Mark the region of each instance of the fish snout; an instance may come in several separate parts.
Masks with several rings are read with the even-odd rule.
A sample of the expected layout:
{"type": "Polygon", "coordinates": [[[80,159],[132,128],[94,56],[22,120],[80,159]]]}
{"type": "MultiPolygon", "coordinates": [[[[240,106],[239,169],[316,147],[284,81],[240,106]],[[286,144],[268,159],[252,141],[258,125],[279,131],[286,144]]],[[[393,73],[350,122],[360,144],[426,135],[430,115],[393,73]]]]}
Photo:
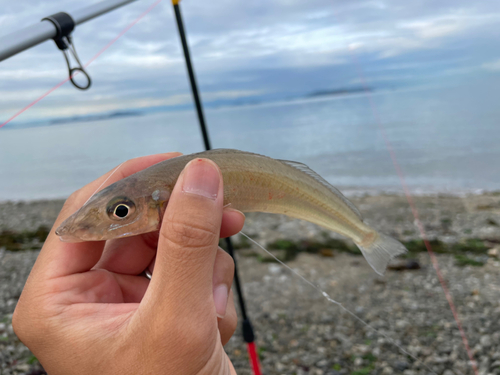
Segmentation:
{"type": "Polygon", "coordinates": [[[69,233],[68,227],[64,225],[64,223],[60,225],[59,226],[56,230],[56,235],[59,236],[64,236],[64,235],[69,233]]]}
{"type": "Polygon", "coordinates": [[[55,234],[60,237],[60,240],[64,242],[79,242],[81,241],[78,237],[74,235],[72,228],[73,228],[73,221],[71,217],[66,220],[56,229],[55,234]]]}

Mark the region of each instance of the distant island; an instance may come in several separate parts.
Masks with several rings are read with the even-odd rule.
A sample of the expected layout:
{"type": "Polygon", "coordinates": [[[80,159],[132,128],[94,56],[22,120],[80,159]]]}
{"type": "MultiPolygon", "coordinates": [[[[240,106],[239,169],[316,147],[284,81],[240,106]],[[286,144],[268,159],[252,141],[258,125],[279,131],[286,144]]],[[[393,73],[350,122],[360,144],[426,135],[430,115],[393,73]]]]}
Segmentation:
{"type": "Polygon", "coordinates": [[[140,116],[144,113],[137,111],[117,111],[110,113],[105,113],[77,116],[68,117],[62,118],[58,118],[50,120],[48,124],[52,125],[79,122],[86,122],[102,120],[106,120],[115,118],[135,116],[140,116]]]}
{"type": "MultiPolygon", "coordinates": [[[[193,103],[185,103],[187,104],[168,106],[156,106],[123,110],[117,110],[113,112],[97,113],[45,119],[30,120],[26,122],[17,122],[7,125],[7,128],[25,128],[66,124],[73,123],[79,123],[110,120],[120,118],[141,116],[159,112],[170,111],[193,110],[193,103]]],[[[204,103],[205,107],[214,109],[228,107],[248,106],[273,103],[286,102],[290,101],[316,98],[332,96],[339,96],[360,93],[373,92],[374,88],[354,87],[342,87],[344,88],[326,89],[322,89],[306,93],[295,93],[287,97],[283,97],[279,95],[272,95],[265,97],[258,97],[258,96],[239,98],[232,100],[217,100],[204,103]]]]}
{"type": "Polygon", "coordinates": [[[371,88],[357,87],[353,87],[351,88],[347,88],[331,89],[321,90],[315,91],[306,95],[307,98],[325,96],[342,95],[356,93],[368,92],[372,92],[374,90],[371,88]]]}

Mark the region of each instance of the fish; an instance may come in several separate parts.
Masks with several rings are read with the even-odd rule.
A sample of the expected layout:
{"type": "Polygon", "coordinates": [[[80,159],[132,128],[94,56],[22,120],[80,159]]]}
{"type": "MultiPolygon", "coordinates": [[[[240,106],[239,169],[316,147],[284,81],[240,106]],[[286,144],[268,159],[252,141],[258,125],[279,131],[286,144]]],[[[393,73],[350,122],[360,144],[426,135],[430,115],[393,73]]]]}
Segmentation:
{"type": "Polygon", "coordinates": [[[407,251],[403,244],[391,237],[377,231],[365,223],[359,210],[337,189],[306,165],[298,162],[276,159],[253,153],[229,149],[217,149],[203,152],[179,156],[156,164],[123,179],[105,188],[91,197],[88,202],[61,224],[56,231],[61,240],[67,242],[100,241],[137,235],[158,230],[171,193],[180,174],[188,162],[197,158],[208,158],[218,165],[222,173],[224,188],[224,204],[243,212],[261,212],[286,215],[290,217],[305,220],[352,239],[375,272],[382,275],[391,259],[407,251]]]}

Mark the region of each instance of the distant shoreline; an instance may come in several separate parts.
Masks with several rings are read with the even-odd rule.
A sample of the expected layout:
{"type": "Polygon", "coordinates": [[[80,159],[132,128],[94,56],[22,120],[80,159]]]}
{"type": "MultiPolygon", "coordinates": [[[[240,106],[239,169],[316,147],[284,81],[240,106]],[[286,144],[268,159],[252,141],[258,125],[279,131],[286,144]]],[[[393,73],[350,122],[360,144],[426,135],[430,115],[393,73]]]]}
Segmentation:
{"type": "MultiPolygon", "coordinates": [[[[450,197],[463,198],[469,196],[476,196],[487,195],[500,196],[500,190],[494,189],[464,189],[442,190],[432,190],[420,188],[415,188],[411,193],[411,197],[450,197]]],[[[405,196],[405,194],[401,187],[395,187],[391,189],[349,186],[335,186],[342,192],[342,194],[349,198],[388,196],[401,197],[405,196]]],[[[11,203],[15,204],[19,203],[50,202],[64,202],[69,196],[59,196],[57,197],[43,197],[12,199],[6,199],[0,198],[0,209],[2,204],[11,203]]]]}
{"type": "Polygon", "coordinates": [[[331,96],[348,95],[346,94],[364,93],[371,92],[375,91],[372,88],[368,87],[367,88],[361,87],[357,87],[353,88],[343,88],[327,90],[319,90],[312,92],[305,97],[312,97],[331,96]]]}
{"type": "MultiPolygon", "coordinates": [[[[153,113],[160,112],[191,110],[192,104],[184,104],[186,105],[135,108],[127,110],[118,110],[111,112],[104,112],[66,117],[50,118],[17,123],[7,126],[6,129],[19,129],[43,126],[49,126],[76,123],[81,123],[97,121],[103,121],[122,117],[143,116],[153,113]]],[[[358,94],[374,93],[374,88],[354,87],[356,88],[346,88],[319,90],[314,91],[304,95],[299,95],[287,98],[263,99],[258,99],[250,97],[228,102],[205,102],[204,106],[206,110],[217,109],[228,109],[239,108],[247,106],[253,106],[289,104],[306,100],[325,100],[358,94]]]]}
{"type": "Polygon", "coordinates": [[[30,121],[23,123],[14,123],[10,125],[7,125],[6,129],[21,129],[37,127],[43,127],[66,124],[73,123],[81,123],[97,121],[102,121],[125,117],[140,116],[147,114],[147,112],[143,112],[139,110],[122,110],[109,113],[99,113],[95,114],[79,115],[68,117],[52,118],[30,121]]]}
{"type": "MultiPolygon", "coordinates": [[[[464,237],[485,238],[500,237],[500,192],[456,196],[439,194],[425,196],[413,196],[421,220],[432,227],[429,236],[439,238],[443,236],[449,240],[453,237],[455,242],[464,237]]],[[[418,229],[414,224],[414,218],[405,196],[398,194],[379,194],[377,195],[362,195],[349,197],[351,201],[358,207],[366,221],[386,233],[393,233],[406,240],[419,237],[418,229]]],[[[46,200],[33,201],[0,202],[0,231],[7,230],[19,232],[26,231],[36,231],[41,227],[50,228],[54,223],[64,203],[64,199],[46,200]]],[[[307,222],[292,219],[285,216],[256,213],[249,213],[247,217],[247,224],[251,226],[245,231],[249,234],[272,232],[278,222],[284,224],[279,234],[295,240],[297,236],[319,235],[323,229],[307,222]]]]}

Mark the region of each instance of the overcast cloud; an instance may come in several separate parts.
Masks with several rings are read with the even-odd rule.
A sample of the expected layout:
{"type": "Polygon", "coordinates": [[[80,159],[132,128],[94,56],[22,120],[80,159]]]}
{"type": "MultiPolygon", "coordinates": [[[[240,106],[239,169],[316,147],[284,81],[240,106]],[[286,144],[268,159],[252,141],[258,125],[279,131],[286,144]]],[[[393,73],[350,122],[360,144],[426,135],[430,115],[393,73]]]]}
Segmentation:
{"type": "MultiPolygon", "coordinates": [[[[378,89],[393,89],[431,85],[449,85],[496,77],[500,71],[500,27],[500,1],[460,0],[307,0],[217,0],[213,1],[183,0],[181,6],[198,80],[204,102],[265,100],[295,97],[319,90],[360,85],[360,77],[352,59],[359,61],[371,87],[378,89]]],[[[151,106],[176,106],[190,104],[191,98],[181,49],[170,0],[164,0],[88,68],[94,84],[88,92],[80,92],[67,83],[23,115],[20,119],[63,116],[151,106]]],[[[66,77],[66,67],[61,53],[50,41],[0,63],[0,123],[66,77]]],[[[132,4],[79,26],[74,33],[75,44],[82,61],[87,61],[148,7],[153,1],[140,0],[132,4]]],[[[21,1],[0,0],[0,36],[6,35],[58,11],[70,11],[86,6],[90,2],[25,0],[21,1]]]]}

